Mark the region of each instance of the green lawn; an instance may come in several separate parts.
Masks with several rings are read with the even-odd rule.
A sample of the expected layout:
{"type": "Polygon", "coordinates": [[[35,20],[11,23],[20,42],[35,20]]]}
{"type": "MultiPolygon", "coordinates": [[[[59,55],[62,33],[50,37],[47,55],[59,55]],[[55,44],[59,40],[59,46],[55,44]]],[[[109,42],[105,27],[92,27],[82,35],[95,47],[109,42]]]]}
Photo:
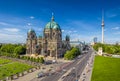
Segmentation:
{"type": "Polygon", "coordinates": [[[120,58],[112,58],[108,57],[96,56],[95,59],[94,66],[92,74],[92,77],[91,81],[120,81],[120,58]]]}
{"type": "Polygon", "coordinates": [[[0,58],[0,65],[5,64],[12,62],[11,60],[4,59],[0,58]]]}
{"type": "MultiPolygon", "coordinates": [[[[9,76],[17,73],[19,73],[29,69],[33,67],[29,65],[26,64],[20,63],[19,62],[14,62],[9,60],[9,63],[6,64],[4,64],[0,66],[0,79],[5,78],[6,76],[9,76]]],[[[8,62],[8,60],[5,61],[5,59],[2,59],[4,62],[8,62]]],[[[1,61],[1,63],[4,63],[1,61]]],[[[0,59],[1,60],[1,59],[0,59]]]]}

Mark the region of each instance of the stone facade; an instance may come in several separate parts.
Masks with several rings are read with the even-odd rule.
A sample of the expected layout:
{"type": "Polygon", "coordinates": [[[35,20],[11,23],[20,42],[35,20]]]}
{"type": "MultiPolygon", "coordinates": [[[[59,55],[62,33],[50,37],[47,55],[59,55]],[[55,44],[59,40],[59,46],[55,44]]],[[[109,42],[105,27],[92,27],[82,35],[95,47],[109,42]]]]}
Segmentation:
{"type": "Polygon", "coordinates": [[[26,47],[27,50],[26,51],[27,54],[36,54],[40,55],[40,54],[42,55],[54,57],[59,57],[63,56],[63,55],[68,49],[69,51],[71,47],[70,46],[70,40],[69,36],[66,36],[65,40],[62,41],[62,32],[60,27],[59,24],[57,24],[54,20],[54,16],[52,16],[51,21],[47,23],[44,29],[43,34],[43,38],[42,36],[38,36],[37,38],[35,31],[32,29],[29,30],[27,34],[27,38],[26,47]]]}

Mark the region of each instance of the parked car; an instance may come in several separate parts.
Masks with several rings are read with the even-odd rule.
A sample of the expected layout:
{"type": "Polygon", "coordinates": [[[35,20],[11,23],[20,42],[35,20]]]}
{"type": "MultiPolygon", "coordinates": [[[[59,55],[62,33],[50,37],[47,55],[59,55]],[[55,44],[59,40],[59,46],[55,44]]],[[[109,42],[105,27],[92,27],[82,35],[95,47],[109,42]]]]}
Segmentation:
{"type": "Polygon", "coordinates": [[[39,72],[36,76],[38,78],[45,76],[44,75],[44,73],[43,72],[39,72]]]}

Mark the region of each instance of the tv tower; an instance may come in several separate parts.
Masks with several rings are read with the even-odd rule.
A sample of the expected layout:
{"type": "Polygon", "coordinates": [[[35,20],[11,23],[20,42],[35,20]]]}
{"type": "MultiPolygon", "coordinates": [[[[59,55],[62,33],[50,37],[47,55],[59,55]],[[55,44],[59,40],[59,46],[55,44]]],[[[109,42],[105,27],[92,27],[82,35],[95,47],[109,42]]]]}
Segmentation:
{"type": "Polygon", "coordinates": [[[102,9],[102,25],[101,23],[102,29],[102,43],[104,43],[104,25],[105,27],[104,20],[104,11],[102,9]]]}

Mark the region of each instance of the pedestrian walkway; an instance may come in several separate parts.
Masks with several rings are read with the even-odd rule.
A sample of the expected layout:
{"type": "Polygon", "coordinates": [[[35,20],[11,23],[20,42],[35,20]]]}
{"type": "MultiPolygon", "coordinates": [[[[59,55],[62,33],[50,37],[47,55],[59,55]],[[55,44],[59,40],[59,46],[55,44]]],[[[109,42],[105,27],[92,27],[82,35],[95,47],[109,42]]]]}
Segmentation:
{"type": "MultiPolygon", "coordinates": [[[[35,71],[31,73],[30,73],[18,78],[19,79],[11,80],[14,81],[28,81],[35,80],[36,76],[36,74],[37,74],[41,71],[46,72],[44,73],[51,71],[49,70],[54,70],[54,71],[58,69],[59,67],[63,67],[62,68],[66,66],[66,64],[69,64],[69,62],[61,62],[59,63],[47,65],[43,65],[42,64],[41,69],[35,71]],[[44,68],[44,69],[43,70],[43,68],[44,68]]],[[[42,78],[41,77],[41,79],[42,79],[42,78]]]]}
{"type": "Polygon", "coordinates": [[[29,81],[33,79],[33,77],[34,79],[36,75],[39,71],[40,73],[40,70],[37,70],[33,72],[23,76],[18,78],[19,79],[13,80],[11,81],[29,81]]]}
{"type": "Polygon", "coordinates": [[[81,75],[79,81],[91,81],[92,71],[94,63],[95,52],[94,51],[91,55],[91,56],[88,61],[86,66],[81,75]]]}

